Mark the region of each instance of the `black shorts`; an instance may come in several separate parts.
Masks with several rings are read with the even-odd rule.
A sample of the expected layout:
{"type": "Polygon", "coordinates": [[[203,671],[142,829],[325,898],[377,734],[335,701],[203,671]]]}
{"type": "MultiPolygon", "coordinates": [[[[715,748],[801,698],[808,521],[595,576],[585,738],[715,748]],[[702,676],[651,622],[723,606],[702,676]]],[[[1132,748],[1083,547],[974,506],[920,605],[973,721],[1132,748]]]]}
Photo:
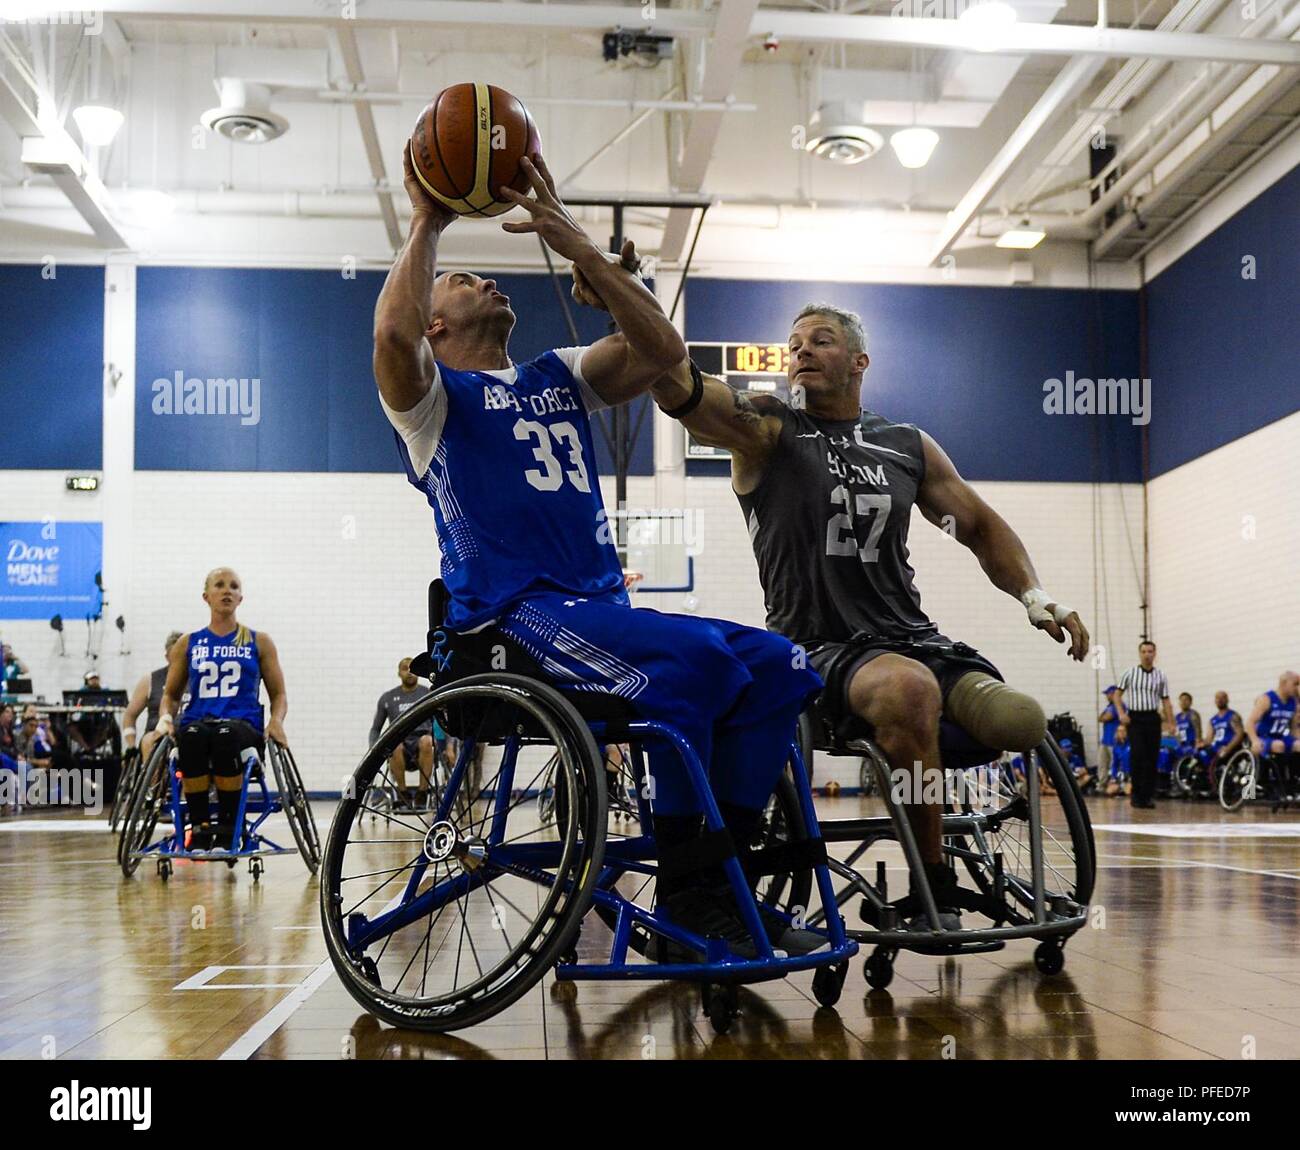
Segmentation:
{"type": "Polygon", "coordinates": [[[427,728],[410,733],[403,741],[402,745],[408,769],[414,770],[418,769],[420,742],[426,736],[432,737],[432,731],[427,728]]]}
{"type": "Polygon", "coordinates": [[[209,773],[226,776],[234,776],[242,773],[239,755],[249,747],[255,747],[260,757],[265,758],[265,742],[263,733],[246,720],[207,718],[188,723],[180,728],[177,737],[181,776],[198,778],[209,773]]]}
{"type": "Polygon", "coordinates": [[[969,646],[937,634],[924,640],[894,640],[870,635],[845,641],[807,645],[809,661],[827,684],[818,706],[833,717],[849,716],[848,690],[853,676],[859,668],[883,654],[899,654],[922,663],[936,676],[945,703],[949,693],[962,676],[973,671],[983,671],[999,681],[1003,681],[1002,675],[994,665],[969,646]]]}

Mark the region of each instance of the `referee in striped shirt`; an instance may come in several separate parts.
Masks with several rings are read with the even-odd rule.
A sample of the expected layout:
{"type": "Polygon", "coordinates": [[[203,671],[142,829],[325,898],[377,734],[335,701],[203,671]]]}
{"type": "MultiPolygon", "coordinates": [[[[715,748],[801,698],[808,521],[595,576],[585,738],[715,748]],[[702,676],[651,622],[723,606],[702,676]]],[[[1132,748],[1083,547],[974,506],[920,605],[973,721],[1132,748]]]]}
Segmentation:
{"type": "Polygon", "coordinates": [[[1139,644],[1139,664],[1124,671],[1120,678],[1115,700],[1119,720],[1127,729],[1130,748],[1131,789],[1131,806],[1140,809],[1153,809],[1158,757],[1162,732],[1173,734],[1174,722],[1166,678],[1162,670],[1155,669],[1156,645],[1147,639],[1139,644]]]}

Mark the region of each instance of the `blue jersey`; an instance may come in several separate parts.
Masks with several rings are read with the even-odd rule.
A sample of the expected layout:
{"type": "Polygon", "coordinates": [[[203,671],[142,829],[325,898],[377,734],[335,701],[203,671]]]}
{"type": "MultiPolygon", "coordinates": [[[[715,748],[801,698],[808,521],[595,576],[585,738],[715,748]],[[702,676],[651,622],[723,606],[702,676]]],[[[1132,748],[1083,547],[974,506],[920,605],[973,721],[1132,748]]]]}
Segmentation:
{"type": "Polygon", "coordinates": [[[1256,734],[1261,740],[1281,738],[1290,733],[1297,705],[1297,698],[1292,698],[1284,702],[1275,690],[1271,690],[1266,693],[1270,705],[1257,725],[1256,734]]]}
{"type": "Polygon", "coordinates": [[[1102,712],[1103,716],[1101,744],[1107,746],[1113,746],[1115,742],[1115,733],[1119,725],[1115,704],[1109,704],[1102,712]]]}
{"type": "Polygon", "coordinates": [[[628,605],[611,523],[606,522],[587,407],[600,402],[568,366],[579,361],[573,348],[547,352],[532,361],[499,371],[454,371],[441,364],[427,406],[438,408],[418,431],[396,432],[409,483],[423,491],[432,508],[441,552],[441,574],[450,596],[446,622],[454,630],[473,630],[502,616],[508,606],[532,595],[557,592],[584,597],[606,597],[628,605]],[[432,453],[425,469],[421,451],[432,453]]]}
{"type": "Polygon", "coordinates": [[[1217,749],[1227,745],[1234,738],[1233,721],[1240,718],[1235,711],[1230,709],[1222,714],[1216,713],[1211,716],[1210,723],[1213,731],[1212,748],[1217,749]]]}
{"type": "Polygon", "coordinates": [[[1179,742],[1184,746],[1194,746],[1197,741],[1196,725],[1193,721],[1195,712],[1190,710],[1186,712],[1179,711],[1175,716],[1175,726],[1179,742]]]}
{"type": "Polygon", "coordinates": [[[260,732],[263,728],[263,714],[260,699],[260,661],[254,632],[247,631],[247,644],[235,645],[236,631],[224,636],[215,635],[210,629],[204,629],[190,635],[187,652],[189,701],[180,720],[182,725],[189,725],[202,719],[239,719],[251,724],[260,732]]]}

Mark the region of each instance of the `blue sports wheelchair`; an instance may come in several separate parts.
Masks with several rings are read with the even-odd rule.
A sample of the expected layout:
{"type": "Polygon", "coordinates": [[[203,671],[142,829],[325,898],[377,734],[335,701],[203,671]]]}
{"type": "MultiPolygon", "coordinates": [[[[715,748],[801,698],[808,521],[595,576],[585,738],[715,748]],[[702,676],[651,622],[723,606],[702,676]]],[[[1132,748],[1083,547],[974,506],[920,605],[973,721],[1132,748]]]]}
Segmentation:
{"type": "Polygon", "coordinates": [[[124,877],[131,877],[144,859],[153,860],[158,876],[165,881],[171,876],[175,860],[223,862],[232,870],[241,859],[247,859],[254,882],[261,878],[266,857],[298,853],[311,873],[316,873],[320,859],[320,843],[311,807],[298,767],[288,746],[268,738],[265,749],[276,785],[276,792],[268,791],[265,763],[255,747],[242,752],[243,781],[235,823],[235,836],[230,849],[190,850],[188,809],[182,788],[176,740],[169,734],[158,739],[133,786],[119,836],[117,858],[124,877]],[[283,846],[267,836],[263,828],[269,818],[283,812],[297,847],[283,846]]]}
{"type": "MultiPolygon", "coordinates": [[[[431,681],[432,691],[384,732],[353,773],[327,836],[322,857],[321,912],[327,950],[344,987],[368,1011],[393,1025],[438,1032],[465,1028],[507,1009],[552,970],[559,983],[583,980],[687,980],[700,984],[703,1009],[716,1032],[726,1033],[737,1013],[738,987],[811,969],[814,996],[823,1007],[837,1003],[857,944],[839,910],[864,887],[887,908],[873,937],[883,947],[970,949],[969,940],[940,940],[933,929],[901,938],[883,893],[827,854],[828,827],[866,848],[897,834],[909,861],[916,851],[904,818],[818,825],[804,754],[798,741],[751,842],[731,842],[696,752],[672,726],[638,717],[626,701],[604,693],[556,690],[529,655],[492,627],[474,634],[454,634],[443,626],[447,591],[437,580],[431,586],[428,652],[412,661],[412,670],[431,681]],[[726,940],[692,933],[666,918],[655,905],[657,867],[645,747],[654,741],[679,755],[704,812],[704,840],[711,840],[736,898],[755,955],[743,957],[726,940]],[[457,757],[433,811],[408,815],[372,810],[367,798],[383,781],[393,749],[410,731],[433,717],[457,743],[457,757]],[[636,817],[611,822],[607,764],[598,747],[624,744],[636,817]],[[773,948],[762,916],[823,933],[824,947],[795,957],[773,948]],[[482,788],[465,794],[470,763],[482,751],[482,788]],[[859,885],[836,893],[832,874],[841,874],[859,885]],[[548,795],[548,817],[539,817],[537,795],[548,795]]],[[[994,861],[987,873],[990,894],[1025,906],[1001,913],[1003,934],[1064,931],[1063,913],[1041,851],[1030,851],[1034,879],[994,861]]],[[[955,812],[946,827],[954,856],[980,869],[1011,823],[1034,817],[1037,790],[1013,812],[991,819],[975,809],[955,812]]],[[[1091,856],[1085,844],[1086,889],[1075,888],[1084,901],[1091,888],[1091,856]]]]}

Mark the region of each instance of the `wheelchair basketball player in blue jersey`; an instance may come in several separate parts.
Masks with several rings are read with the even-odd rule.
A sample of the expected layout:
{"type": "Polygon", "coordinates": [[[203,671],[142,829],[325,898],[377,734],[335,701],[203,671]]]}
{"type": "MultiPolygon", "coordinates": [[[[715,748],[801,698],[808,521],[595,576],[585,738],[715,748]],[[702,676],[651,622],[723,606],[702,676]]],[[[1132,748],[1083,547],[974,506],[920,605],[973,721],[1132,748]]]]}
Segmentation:
{"type": "MultiPolygon", "coordinates": [[[[620,330],[586,347],[561,348],[516,365],[507,350],[516,315],[495,282],[462,270],[436,271],[438,237],[455,218],[427,194],[412,173],[408,151],[404,176],[414,212],[408,241],[390,271],[375,311],[374,371],[384,411],[393,426],[409,482],[424,494],[433,510],[447,594],[446,629],[463,634],[491,626],[534,659],[558,688],[619,696],[643,718],[670,723],[690,742],[704,765],[731,838],[737,844],[750,842],[787,759],[799,712],[822,683],[781,636],[728,622],[631,608],[615,547],[607,536],[589,413],[634,399],[687,354],[682,340],[641,280],[597,248],[565,208],[540,155],[524,161],[534,198],[503,189],[531,218],[501,224],[506,232],[535,235],[574,265],[604,302],[620,330]]],[[[718,859],[711,865],[701,828],[702,812],[681,762],[668,748],[649,748],[660,906],[671,920],[692,932],[724,938],[740,958],[757,954],[718,859]]],[[[765,923],[773,944],[792,954],[808,954],[827,940],[774,917],[765,923]]]]}
{"type": "Polygon", "coordinates": [[[1277,688],[1266,692],[1257,698],[1246,724],[1251,748],[1258,759],[1270,758],[1277,762],[1277,774],[1283,795],[1290,800],[1294,799],[1298,790],[1295,757],[1300,745],[1298,698],[1300,694],[1300,675],[1287,670],[1279,678],[1277,688]]]}
{"type": "Polygon", "coordinates": [[[283,723],[288,701],[276,648],[268,633],[252,631],[237,620],[237,612],[243,597],[241,578],[230,568],[217,568],[206,576],[202,597],[210,609],[210,622],[205,629],[180,637],[172,646],[157,730],[166,735],[176,726],[173,718],[182,695],[188,690],[189,701],[184,710],[176,736],[183,790],[190,817],[189,851],[230,850],[237,846],[235,825],[243,783],[242,753],[252,747],[264,756],[266,737],[287,744],[283,723]],[[264,724],[260,688],[264,681],[270,701],[272,717],[264,724]],[[214,778],[217,794],[216,821],[212,819],[209,790],[214,778]]]}

